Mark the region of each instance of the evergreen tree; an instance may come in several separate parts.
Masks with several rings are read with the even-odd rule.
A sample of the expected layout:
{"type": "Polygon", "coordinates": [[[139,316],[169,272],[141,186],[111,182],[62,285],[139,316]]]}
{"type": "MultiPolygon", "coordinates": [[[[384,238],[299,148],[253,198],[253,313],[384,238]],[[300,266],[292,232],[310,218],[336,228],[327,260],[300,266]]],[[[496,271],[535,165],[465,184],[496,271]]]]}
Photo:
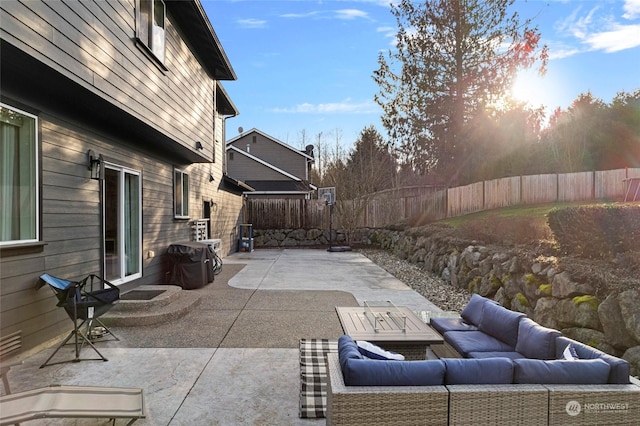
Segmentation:
{"type": "Polygon", "coordinates": [[[507,9],[515,0],[427,0],[419,3],[414,0],[402,0],[397,4],[392,4],[391,9],[398,24],[397,51],[379,55],[379,68],[373,76],[380,89],[375,99],[384,111],[382,121],[391,140],[397,144],[404,163],[410,164],[414,170],[424,174],[435,170],[445,183],[455,183],[471,158],[473,140],[467,132],[467,125],[472,118],[503,95],[512,82],[518,70],[530,67],[540,59],[542,72],[547,60],[547,47],[538,48],[540,37],[537,28],[531,28],[530,19],[521,23],[517,12],[509,15],[507,9]]]}

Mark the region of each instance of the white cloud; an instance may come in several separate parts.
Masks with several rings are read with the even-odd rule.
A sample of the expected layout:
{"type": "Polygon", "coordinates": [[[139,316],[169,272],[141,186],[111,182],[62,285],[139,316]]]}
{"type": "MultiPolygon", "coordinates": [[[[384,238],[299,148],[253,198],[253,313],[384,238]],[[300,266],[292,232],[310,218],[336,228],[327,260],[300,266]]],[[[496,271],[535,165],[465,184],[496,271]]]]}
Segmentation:
{"type": "Polygon", "coordinates": [[[252,18],[248,18],[246,19],[241,19],[237,20],[237,23],[244,28],[262,28],[266,26],[267,21],[265,20],[256,19],[252,18]]]}
{"type": "Polygon", "coordinates": [[[640,46],[640,24],[636,25],[627,25],[613,24],[611,30],[592,34],[586,37],[585,40],[594,50],[603,50],[608,53],[611,53],[640,46]]]}
{"type": "Polygon", "coordinates": [[[316,16],[321,12],[315,11],[310,11],[312,12],[302,13],[289,13],[280,15],[281,18],[307,18],[316,16]]]}
{"type": "Polygon", "coordinates": [[[347,20],[351,20],[359,18],[370,19],[369,14],[364,11],[356,9],[341,9],[335,11],[337,19],[347,20]]]}
{"type": "MultiPolygon", "coordinates": [[[[555,52],[551,49],[551,56],[556,58],[570,56],[585,50],[590,51],[596,50],[611,53],[633,48],[640,47],[640,24],[620,24],[614,15],[600,16],[600,6],[595,6],[585,15],[581,15],[581,7],[576,8],[565,20],[558,23],[556,28],[559,32],[567,34],[581,42],[586,49],[580,49],[572,47],[561,49],[555,52]]],[[[640,0],[625,0],[622,17],[628,19],[640,17],[640,0]]]]}
{"type": "Polygon", "coordinates": [[[364,101],[359,103],[355,103],[349,98],[342,101],[331,103],[318,103],[320,104],[305,103],[299,104],[289,108],[272,108],[270,112],[281,113],[308,114],[366,114],[379,112],[378,106],[372,101],[364,101]]]}
{"type": "Polygon", "coordinates": [[[626,0],[623,9],[625,13],[621,16],[624,18],[630,20],[636,19],[636,18],[640,17],[640,0],[626,0]]]}

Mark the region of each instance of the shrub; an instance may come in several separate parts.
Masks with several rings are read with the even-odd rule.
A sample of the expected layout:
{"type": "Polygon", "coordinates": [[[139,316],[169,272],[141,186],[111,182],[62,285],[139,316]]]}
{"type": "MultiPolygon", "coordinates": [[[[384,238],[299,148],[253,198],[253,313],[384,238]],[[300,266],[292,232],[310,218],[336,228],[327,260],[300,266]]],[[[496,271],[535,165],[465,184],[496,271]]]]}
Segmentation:
{"type": "Polygon", "coordinates": [[[628,252],[637,249],[637,241],[640,241],[640,206],[625,204],[617,205],[596,205],[554,209],[548,213],[547,221],[562,252],[588,258],[612,260],[622,253],[628,252]]]}
{"type": "Polygon", "coordinates": [[[547,240],[551,238],[551,232],[543,220],[536,220],[530,217],[504,217],[493,215],[481,219],[464,223],[459,228],[460,234],[464,237],[473,240],[479,240],[489,244],[511,245],[526,244],[540,240],[547,240]]]}

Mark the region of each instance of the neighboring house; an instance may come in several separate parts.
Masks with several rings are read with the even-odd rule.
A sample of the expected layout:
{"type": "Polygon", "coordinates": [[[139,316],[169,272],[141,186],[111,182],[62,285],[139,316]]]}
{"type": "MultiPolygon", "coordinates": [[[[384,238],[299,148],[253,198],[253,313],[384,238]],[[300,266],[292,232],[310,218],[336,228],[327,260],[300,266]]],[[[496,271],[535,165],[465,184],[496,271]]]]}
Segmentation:
{"type": "Polygon", "coordinates": [[[252,129],[231,139],[226,142],[227,172],[229,176],[244,182],[252,188],[253,192],[246,192],[247,197],[256,198],[298,198],[309,199],[317,188],[310,183],[311,169],[314,161],[312,145],[307,146],[304,151],[298,150],[256,129],[252,129]]]}
{"type": "Polygon", "coordinates": [[[165,253],[170,244],[191,239],[191,221],[210,216],[210,238],[222,238],[224,254],[234,250],[245,187],[224,176],[225,119],[238,113],[219,81],[237,78],[199,0],[191,1],[134,0],[110,1],[97,0],[71,1],[1,0],[0,5],[0,208],[0,332],[4,335],[22,329],[24,348],[33,347],[70,330],[69,320],[48,289],[34,290],[39,276],[44,272],[74,281],[94,272],[125,290],[144,284],[164,283],[166,279],[165,253]]]}

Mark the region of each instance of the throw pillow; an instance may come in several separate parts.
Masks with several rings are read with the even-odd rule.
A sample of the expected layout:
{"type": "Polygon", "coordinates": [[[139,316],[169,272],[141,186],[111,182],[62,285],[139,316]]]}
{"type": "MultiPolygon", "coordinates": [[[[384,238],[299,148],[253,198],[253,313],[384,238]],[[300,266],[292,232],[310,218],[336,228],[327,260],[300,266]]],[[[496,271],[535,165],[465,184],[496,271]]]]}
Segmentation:
{"type": "Polygon", "coordinates": [[[564,349],[563,354],[563,358],[567,360],[574,360],[579,359],[579,357],[574,347],[570,344],[564,349]]]}
{"type": "Polygon", "coordinates": [[[382,360],[403,360],[406,358],[402,355],[391,351],[388,351],[370,342],[366,341],[357,341],[358,351],[364,356],[368,358],[382,360]]]}

